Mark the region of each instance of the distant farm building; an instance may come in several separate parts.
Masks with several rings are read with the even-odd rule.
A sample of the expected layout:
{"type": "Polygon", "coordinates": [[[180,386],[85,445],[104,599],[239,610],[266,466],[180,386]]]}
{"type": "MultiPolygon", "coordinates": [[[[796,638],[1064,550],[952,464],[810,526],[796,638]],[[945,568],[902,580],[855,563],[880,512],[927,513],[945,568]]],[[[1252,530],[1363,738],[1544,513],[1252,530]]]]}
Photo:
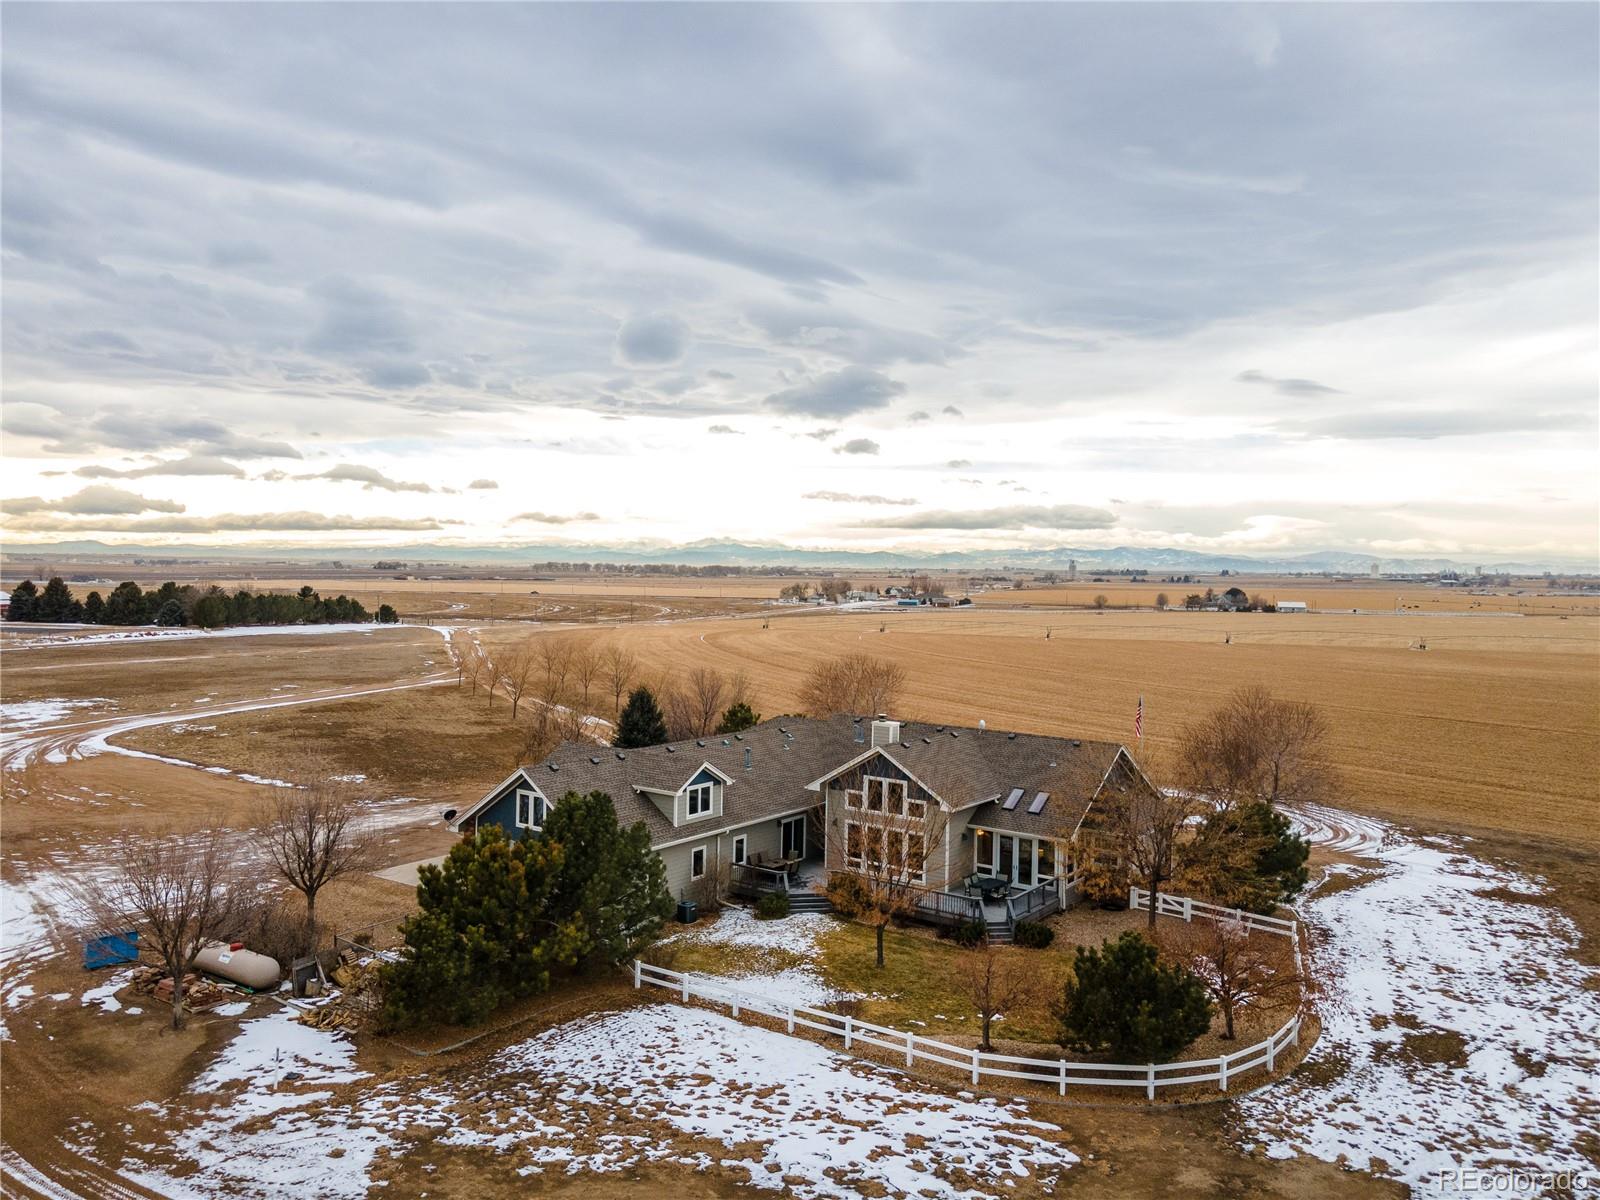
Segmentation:
{"type": "Polygon", "coordinates": [[[1239,611],[1249,608],[1249,598],[1243,590],[1233,586],[1216,598],[1216,605],[1220,611],[1239,611]]]}
{"type": "Polygon", "coordinates": [[[1300,601],[1281,601],[1276,604],[1276,610],[1281,613],[1303,613],[1308,611],[1308,606],[1306,602],[1300,601]]]}

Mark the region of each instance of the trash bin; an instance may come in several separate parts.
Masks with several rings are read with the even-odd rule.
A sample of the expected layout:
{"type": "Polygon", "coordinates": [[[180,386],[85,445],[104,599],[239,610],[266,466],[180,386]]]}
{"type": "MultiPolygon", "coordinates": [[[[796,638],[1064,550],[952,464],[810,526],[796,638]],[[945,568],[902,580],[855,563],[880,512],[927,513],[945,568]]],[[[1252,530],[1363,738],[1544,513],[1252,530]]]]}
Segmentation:
{"type": "Polygon", "coordinates": [[[684,899],[678,903],[676,916],[679,923],[692,924],[697,920],[697,905],[695,901],[684,899]]]}

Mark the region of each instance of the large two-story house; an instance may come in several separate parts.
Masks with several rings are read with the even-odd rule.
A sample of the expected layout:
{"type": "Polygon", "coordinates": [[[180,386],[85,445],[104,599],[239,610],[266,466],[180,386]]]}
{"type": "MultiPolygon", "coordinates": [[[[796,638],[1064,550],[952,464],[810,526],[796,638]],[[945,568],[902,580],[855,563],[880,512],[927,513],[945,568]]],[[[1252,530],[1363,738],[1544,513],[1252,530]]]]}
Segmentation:
{"type": "Polygon", "coordinates": [[[958,920],[1003,916],[1006,920],[1070,903],[1074,871],[1099,806],[1126,789],[1151,787],[1125,747],[1117,743],[839,715],[830,719],[776,718],[739,733],[625,751],[583,742],[566,743],[541,763],[520,767],[451,821],[464,833],[495,823],[511,836],[540,833],[548,809],[570,791],[609,793],[622,823],[645,822],[674,896],[696,896],[708,888],[799,890],[835,871],[860,871],[886,854],[918,866],[910,885],[926,898],[920,910],[931,919],[958,920]]]}

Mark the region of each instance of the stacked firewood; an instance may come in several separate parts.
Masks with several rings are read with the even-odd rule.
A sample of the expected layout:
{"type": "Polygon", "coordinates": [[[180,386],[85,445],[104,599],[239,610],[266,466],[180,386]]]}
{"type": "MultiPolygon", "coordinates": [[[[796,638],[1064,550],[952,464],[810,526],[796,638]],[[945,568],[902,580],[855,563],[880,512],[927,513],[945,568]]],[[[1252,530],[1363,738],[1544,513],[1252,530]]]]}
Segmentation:
{"type": "Polygon", "coordinates": [[[340,954],[340,961],[331,974],[331,982],[339,989],[327,1002],[302,1014],[299,1021],[316,1028],[353,1031],[364,1027],[376,1013],[382,1002],[380,962],[346,950],[340,954]]]}
{"type": "MultiPolygon", "coordinates": [[[[184,975],[184,990],[185,1006],[192,1011],[208,1009],[235,997],[234,993],[193,972],[184,975]]],[[[160,967],[142,966],[135,969],[129,989],[136,994],[151,996],[157,1002],[171,1005],[173,997],[174,985],[172,977],[160,967]]]]}

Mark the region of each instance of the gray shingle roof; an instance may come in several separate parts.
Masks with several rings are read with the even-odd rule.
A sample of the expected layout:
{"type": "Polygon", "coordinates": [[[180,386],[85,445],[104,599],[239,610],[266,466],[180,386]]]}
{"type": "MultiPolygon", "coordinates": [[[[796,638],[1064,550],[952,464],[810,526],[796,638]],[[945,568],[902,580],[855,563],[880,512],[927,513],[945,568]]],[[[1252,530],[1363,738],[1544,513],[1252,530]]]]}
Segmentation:
{"type": "MultiPolygon", "coordinates": [[[[806,785],[831,775],[868,751],[869,719],[840,716],[821,720],[798,717],[774,718],[736,735],[689,739],[648,748],[620,751],[586,742],[566,742],[546,759],[523,768],[544,793],[555,800],[569,791],[604,791],[611,796],[623,825],[643,820],[657,845],[695,836],[698,831],[735,827],[819,804],[822,797],[806,785]],[[675,826],[639,788],[677,792],[705,762],[733,781],[725,787],[722,819],[675,826]]],[[[904,722],[900,739],[881,748],[955,810],[977,806],[971,818],[976,824],[1028,833],[1059,835],[1079,823],[1122,746],[1116,743],[904,722]],[[1017,787],[1025,793],[1013,810],[1003,809],[1004,798],[1017,787]],[[1027,811],[1040,790],[1050,798],[1038,814],[1027,811]]]]}
{"type": "Polygon", "coordinates": [[[620,821],[626,826],[643,819],[655,844],[696,836],[697,829],[713,830],[743,824],[819,804],[821,797],[805,788],[811,780],[859,753],[850,716],[816,720],[795,717],[770,719],[741,734],[684,740],[647,748],[619,751],[586,742],[563,743],[549,758],[524,768],[541,790],[555,799],[569,791],[604,791],[612,797],[620,821]],[[702,820],[676,827],[649,798],[634,790],[641,787],[677,792],[704,764],[708,763],[732,780],[723,790],[724,806],[721,820],[702,820]],[[750,751],[751,767],[744,767],[746,749],[750,751]]]}
{"type": "Polygon", "coordinates": [[[973,823],[1028,833],[1058,835],[1077,827],[1122,747],[1118,743],[904,722],[899,740],[881,749],[955,810],[979,805],[970,818],[973,823]],[[1005,799],[1018,787],[1024,794],[1013,809],[1004,809],[1005,799]],[[1049,793],[1041,812],[1028,812],[1038,792],[1049,793]]]}

